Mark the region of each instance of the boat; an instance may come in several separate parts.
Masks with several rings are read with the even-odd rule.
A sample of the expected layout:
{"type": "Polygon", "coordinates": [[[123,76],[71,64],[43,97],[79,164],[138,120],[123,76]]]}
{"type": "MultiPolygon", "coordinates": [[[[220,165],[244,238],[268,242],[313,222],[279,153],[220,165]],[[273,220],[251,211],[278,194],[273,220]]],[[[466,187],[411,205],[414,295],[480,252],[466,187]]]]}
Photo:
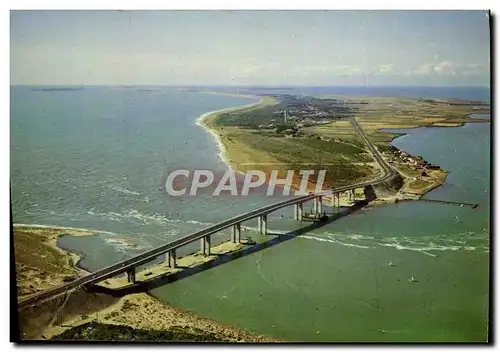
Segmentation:
{"type": "Polygon", "coordinates": [[[411,282],[417,282],[417,281],[413,275],[412,275],[410,279],[408,280],[411,282]]]}
{"type": "Polygon", "coordinates": [[[395,266],[392,262],[391,260],[388,265],[392,267],[393,266],[395,266]]]}

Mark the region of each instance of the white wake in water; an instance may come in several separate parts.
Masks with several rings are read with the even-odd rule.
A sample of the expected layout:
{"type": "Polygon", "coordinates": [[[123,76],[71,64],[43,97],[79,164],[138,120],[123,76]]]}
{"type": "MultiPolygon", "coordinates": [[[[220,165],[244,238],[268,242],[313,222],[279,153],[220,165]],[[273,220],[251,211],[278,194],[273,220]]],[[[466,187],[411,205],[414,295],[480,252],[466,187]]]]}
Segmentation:
{"type": "Polygon", "coordinates": [[[140,193],[129,190],[126,189],[118,186],[116,186],[108,185],[109,188],[121,193],[136,195],[140,195],[140,193]]]}
{"type": "Polygon", "coordinates": [[[425,255],[435,257],[438,255],[434,252],[453,251],[473,251],[478,249],[485,250],[489,250],[488,243],[484,237],[473,236],[463,233],[419,238],[370,236],[358,234],[338,234],[327,233],[320,235],[302,235],[300,237],[305,239],[351,247],[366,249],[378,247],[390,247],[399,250],[406,250],[419,252],[425,255]],[[480,240],[483,243],[475,243],[480,240]],[[473,245],[470,241],[475,241],[473,245]]]}
{"type": "Polygon", "coordinates": [[[86,213],[89,215],[96,216],[106,218],[106,219],[115,221],[130,220],[134,221],[135,220],[146,225],[153,224],[167,225],[170,224],[183,224],[181,223],[190,224],[204,226],[210,226],[214,223],[206,223],[194,220],[188,220],[172,219],[160,214],[145,214],[138,211],[134,209],[130,209],[127,211],[122,213],[110,212],[100,213],[96,213],[90,210],[86,213]]]}

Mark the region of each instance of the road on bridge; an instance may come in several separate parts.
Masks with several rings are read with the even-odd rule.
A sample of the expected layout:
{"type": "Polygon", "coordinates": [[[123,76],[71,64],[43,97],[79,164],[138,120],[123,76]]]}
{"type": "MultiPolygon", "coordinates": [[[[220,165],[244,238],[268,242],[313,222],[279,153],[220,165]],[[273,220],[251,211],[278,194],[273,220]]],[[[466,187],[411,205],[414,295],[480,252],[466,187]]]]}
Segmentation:
{"type": "Polygon", "coordinates": [[[321,195],[328,195],[380,183],[386,181],[395,175],[396,171],[387,163],[366,136],[356,120],[352,118],[350,121],[366,145],[375,160],[379,165],[383,172],[380,176],[373,180],[324,191],[314,194],[310,194],[296,197],[269,205],[235,217],[211,226],[173,241],[164,245],[104,268],[70,282],[32,296],[27,298],[19,303],[19,309],[53,297],[72,290],[83,285],[97,283],[111,277],[116,276],[136,267],[145,264],[154,260],[160,255],[174,249],[178,248],[207,236],[218,232],[237,224],[291,205],[308,201],[313,199],[321,195]]]}

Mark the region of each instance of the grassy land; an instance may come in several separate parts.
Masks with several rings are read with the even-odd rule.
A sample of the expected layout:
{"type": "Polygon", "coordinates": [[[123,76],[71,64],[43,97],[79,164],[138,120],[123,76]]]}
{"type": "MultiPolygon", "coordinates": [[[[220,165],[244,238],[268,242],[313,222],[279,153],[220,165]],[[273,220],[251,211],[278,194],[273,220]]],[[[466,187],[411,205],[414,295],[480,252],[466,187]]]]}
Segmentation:
{"type": "MultiPolygon", "coordinates": [[[[216,113],[206,118],[203,122],[205,126],[215,131],[219,136],[226,150],[226,160],[236,169],[242,171],[257,169],[262,170],[269,174],[271,170],[279,170],[279,177],[286,177],[285,171],[292,169],[297,170],[312,166],[315,170],[327,169],[325,185],[335,187],[374,177],[371,164],[373,160],[365,149],[361,141],[353,138],[330,140],[322,140],[317,137],[299,137],[289,138],[283,134],[277,134],[270,130],[258,129],[257,125],[268,122],[274,112],[283,108],[280,104],[276,104],[271,98],[259,106],[254,106],[228,112],[216,113]]],[[[353,127],[349,123],[352,135],[355,135],[353,127]]]]}
{"type": "MultiPolygon", "coordinates": [[[[489,112],[488,106],[484,105],[482,109],[473,109],[474,102],[439,99],[440,100],[383,97],[364,97],[342,96],[336,95],[332,97],[345,99],[346,103],[356,108],[356,118],[370,139],[379,146],[385,145],[397,135],[380,131],[380,129],[397,128],[395,129],[424,127],[457,127],[464,123],[478,123],[490,121],[486,119],[472,119],[467,116],[473,113],[479,114],[489,112]]],[[[337,133],[339,129],[339,121],[331,125],[323,126],[317,129],[317,133],[337,133]]]]}
{"type": "Polygon", "coordinates": [[[71,280],[75,278],[81,270],[76,269],[75,265],[79,259],[78,255],[63,250],[57,247],[57,241],[59,237],[66,234],[80,236],[94,235],[90,232],[55,228],[51,229],[45,228],[15,227],[14,232],[15,259],[16,267],[16,278],[19,298],[45,290],[71,280]]]}
{"type": "MultiPolygon", "coordinates": [[[[286,177],[285,170],[311,168],[317,170],[326,169],[326,187],[336,187],[374,178],[378,171],[374,166],[373,160],[349,121],[344,118],[334,119],[328,123],[296,127],[293,122],[284,123],[282,110],[288,108],[283,99],[277,102],[270,98],[264,103],[247,108],[229,110],[213,114],[205,119],[204,124],[218,134],[225,148],[227,161],[237,170],[244,171],[259,169],[269,174],[271,170],[280,170],[279,177],[286,177]],[[291,128],[295,131],[284,133],[279,131],[291,128]],[[272,124],[272,128],[265,127],[272,124]]],[[[467,116],[472,113],[483,113],[490,110],[485,104],[482,109],[473,109],[472,105],[482,103],[453,100],[439,100],[379,97],[360,97],[328,96],[327,98],[341,99],[344,103],[342,117],[351,116],[356,118],[368,136],[381,152],[392,152],[388,143],[401,134],[379,131],[388,128],[412,128],[424,126],[459,126],[466,122],[477,123],[489,120],[471,119],[467,116]]],[[[421,171],[411,169],[404,163],[398,163],[396,167],[413,180],[420,177],[421,171]]],[[[435,182],[445,178],[440,175],[432,180],[422,181],[433,186],[435,182]]],[[[415,188],[408,185],[407,189],[427,189],[415,182],[415,188]]],[[[314,104],[322,104],[322,100],[314,99],[314,104]]],[[[328,100],[323,100],[326,105],[328,100]]]]}

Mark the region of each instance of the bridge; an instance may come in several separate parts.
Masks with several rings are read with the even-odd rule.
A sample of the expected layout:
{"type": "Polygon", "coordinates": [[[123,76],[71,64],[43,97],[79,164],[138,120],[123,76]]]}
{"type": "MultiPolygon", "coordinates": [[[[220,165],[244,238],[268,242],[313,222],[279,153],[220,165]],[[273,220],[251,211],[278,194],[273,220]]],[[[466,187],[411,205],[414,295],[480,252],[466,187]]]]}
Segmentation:
{"type": "Polygon", "coordinates": [[[96,271],[88,275],[76,279],[70,282],[31,296],[19,302],[19,309],[54,297],[84,285],[94,284],[127,272],[129,282],[135,282],[135,269],[140,266],[156,260],[160,255],[165,255],[165,261],[169,267],[176,267],[176,253],[177,249],[195,241],[201,241],[202,252],[206,255],[210,255],[211,235],[227,229],[231,229],[232,241],[238,244],[241,239],[241,226],[243,222],[257,218],[259,233],[267,233],[267,216],[271,213],[289,206],[294,206],[294,218],[298,221],[302,220],[304,203],[313,200],[313,212],[319,215],[322,211],[323,197],[331,195],[334,204],[339,202],[341,193],[350,192],[350,197],[354,198],[354,190],[385,182],[396,176],[397,172],[385,161],[377,150],[367,138],[356,120],[352,117],[350,120],[357,133],[361,137],[369,151],[381,169],[381,174],[373,180],[300,196],[275,203],[232,218],[188,235],[156,248],[133,257],[96,271]]]}

